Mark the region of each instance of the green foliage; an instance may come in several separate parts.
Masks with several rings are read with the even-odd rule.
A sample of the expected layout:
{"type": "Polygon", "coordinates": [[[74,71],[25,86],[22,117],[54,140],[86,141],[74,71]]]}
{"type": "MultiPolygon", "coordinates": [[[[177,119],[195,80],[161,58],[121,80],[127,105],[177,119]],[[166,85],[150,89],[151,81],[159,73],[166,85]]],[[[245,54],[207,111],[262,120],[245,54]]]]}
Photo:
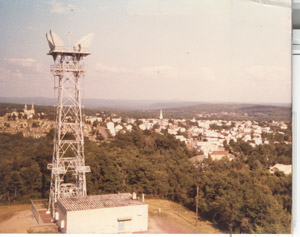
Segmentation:
{"type": "Polygon", "coordinates": [[[240,233],[242,220],[244,218],[249,219],[248,229],[247,233],[290,233],[291,215],[290,209],[291,207],[291,176],[275,176],[264,170],[258,170],[252,171],[244,164],[240,162],[231,162],[224,160],[214,162],[207,160],[203,162],[204,172],[201,172],[198,183],[200,191],[199,194],[199,211],[209,219],[219,224],[224,228],[233,233],[240,233]]]}
{"type": "MultiPolygon", "coordinates": [[[[105,140],[98,144],[85,139],[85,152],[86,164],[91,167],[91,173],[86,175],[88,195],[123,192],[130,192],[145,193],[149,197],[154,197],[167,199],[181,203],[194,210],[195,206],[196,186],[199,186],[199,213],[230,232],[235,233],[290,233],[292,201],[292,181],[291,176],[286,176],[279,172],[271,175],[267,169],[269,165],[280,162],[291,163],[291,145],[282,143],[258,146],[254,148],[242,141],[231,142],[225,144],[237,157],[236,161],[231,162],[225,159],[218,161],[206,159],[195,167],[187,160],[196,153],[188,150],[186,145],[167,133],[160,134],[153,131],[142,131],[134,127],[133,131],[124,134],[119,133],[112,140],[105,140]]],[[[50,172],[46,167],[52,160],[53,141],[54,130],[51,130],[46,137],[37,139],[23,137],[22,134],[0,134],[0,178],[1,182],[0,191],[0,202],[26,201],[30,198],[47,198],[49,194],[50,172]]]]}
{"type": "Polygon", "coordinates": [[[152,132],[147,131],[133,130],[132,132],[124,134],[118,134],[111,143],[104,143],[98,146],[90,142],[86,142],[86,163],[91,166],[93,175],[87,176],[88,182],[88,189],[90,193],[123,192],[130,192],[145,193],[149,195],[181,202],[185,202],[187,188],[191,186],[193,181],[190,176],[195,168],[187,160],[192,154],[186,149],[185,145],[170,135],[162,135],[152,132]]]}
{"type": "Polygon", "coordinates": [[[212,130],[216,130],[221,131],[223,129],[227,130],[232,128],[232,126],[228,126],[223,124],[223,125],[220,126],[216,124],[210,124],[210,129],[212,130]]]}
{"type": "Polygon", "coordinates": [[[229,142],[229,146],[226,145],[232,153],[236,154],[239,158],[249,165],[251,169],[256,169],[261,164],[265,169],[278,163],[287,165],[292,164],[292,145],[283,143],[274,144],[267,144],[256,146],[255,148],[251,147],[248,143],[241,140],[234,142],[232,140],[229,142]]]}
{"type": "Polygon", "coordinates": [[[0,188],[0,201],[22,201],[27,198],[34,197],[46,197],[49,189],[49,178],[50,172],[46,169],[47,163],[51,163],[52,153],[52,147],[48,145],[52,143],[52,138],[47,137],[38,139],[28,138],[23,137],[22,134],[11,135],[2,133],[0,136],[0,179],[2,184],[0,188]]]}

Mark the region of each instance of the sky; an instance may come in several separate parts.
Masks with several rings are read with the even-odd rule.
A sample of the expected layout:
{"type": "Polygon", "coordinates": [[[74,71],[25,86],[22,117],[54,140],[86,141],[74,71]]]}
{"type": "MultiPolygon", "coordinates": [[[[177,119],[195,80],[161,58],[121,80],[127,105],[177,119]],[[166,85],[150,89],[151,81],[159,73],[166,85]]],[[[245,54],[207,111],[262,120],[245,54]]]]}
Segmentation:
{"type": "Polygon", "coordinates": [[[90,48],[91,55],[86,58],[87,72],[82,84],[83,96],[87,98],[133,100],[168,100],[216,102],[275,103],[291,103],[291,9],[289,0],[124,0],[5,0],[0,0],[0,15],[1,19],[0,30],[0,97],[27,97],[40,96],[54,98],[53,77],[50,72],[50,65],[54,63],[52,57],[47,55],[49,49],[45,34],[51,29],[61,37],[68,46],[68,31],[71,45],[75,43],[82,37],[92,32],[95,36],[90,48]]]}

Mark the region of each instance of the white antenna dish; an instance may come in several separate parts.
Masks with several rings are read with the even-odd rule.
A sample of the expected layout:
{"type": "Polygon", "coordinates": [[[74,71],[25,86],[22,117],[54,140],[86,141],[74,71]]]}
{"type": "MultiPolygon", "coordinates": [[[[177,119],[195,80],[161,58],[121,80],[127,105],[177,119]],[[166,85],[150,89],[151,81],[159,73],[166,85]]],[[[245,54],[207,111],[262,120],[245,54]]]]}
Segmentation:
{"type": "Polygon", "coordinates": [[[64,50],[64,43],[62,39],[55,33],[51,30],[50,29],[50,34],[52,41],[50,42],[53,42],[54,48],[55,51],[59,51],[64,50]]]}
{"type": "Polygon", "coordinates": [[[80,39],[73,47],[75,51],[88,51],[88,49],[91,43],[94,36],[94,33],[91,33],[87,35],[80,39]]]}
{"type": "Polygon", "coordinates": [[[55,47],[51,37],[50,38],[50,34],[49,36],[47,32],[46,35],[46,36],[50,49],[50,50],[54,50],[55,47]]]}

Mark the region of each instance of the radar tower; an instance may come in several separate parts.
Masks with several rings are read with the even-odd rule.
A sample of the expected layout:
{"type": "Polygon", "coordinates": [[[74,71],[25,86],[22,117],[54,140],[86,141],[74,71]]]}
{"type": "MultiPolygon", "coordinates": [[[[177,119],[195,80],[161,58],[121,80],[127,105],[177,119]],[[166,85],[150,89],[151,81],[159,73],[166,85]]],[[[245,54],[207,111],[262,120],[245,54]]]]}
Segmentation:
{"type": "Polygon", "coordinates": [[[51,170],[51,181],[50,188],[49,203],[47,212],[51,214],[53,219],[56,219],[55,205],[58,199],[63,198],[82,197],[87,195],[86,184],[86,173],[90,172],[90,166],[85,166],[84,151],[84,140],[82,119],[80,87],[80,78],[84,77],[85,71],[83,61],[85,57],[90,54],[88,48],[93,37],[92,33],[84,37],[75,44],[72,49],[65,50],[64,43],[57,34],[50,30],[50,33],[46,35],[50,49],[49,53],[53,58],[54,64],[50,66],[50,70],[54,77],[55,83],[55,90],[57,90],[57,103],[55,107],[56,112],[55,117],[55,121],[54,146],[52,163],[48,164],[47,168],[51,170]]]}

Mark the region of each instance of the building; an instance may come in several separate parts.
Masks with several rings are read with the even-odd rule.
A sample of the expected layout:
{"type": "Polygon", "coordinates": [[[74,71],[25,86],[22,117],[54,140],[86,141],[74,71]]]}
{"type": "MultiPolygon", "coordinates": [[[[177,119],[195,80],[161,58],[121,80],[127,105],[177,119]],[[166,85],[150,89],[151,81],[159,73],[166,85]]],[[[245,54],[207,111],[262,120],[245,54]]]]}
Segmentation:
{"type": "Polygon", "coordinates": [[[229,153],[228,151],[213,151],[210,155],[211,159],[214,160],[219,160],[223,158],[224,157],[228,157],[229,153]]]}
{"type": "Polygon", "coordinates": [[[275,173],[275,171],[280,171],[284,173],[286,175],[288,175],[292,173],[292,165],[277,164],[275,165],[274,166],[269,168],[269,170],[271,173],[275,173]]]}
{"type": "Polygon", "coordinates": [[[132,194],[128,193],[123,193],[121,194],[114,194],[100,195],[72,198],[60,198],[57,203],[57,210],[56,214],[57,224],[61,232],[69,234],[84,234],[82,233],[89,234],[96,233],[107,234],[128,233],[148,231],[148,204],[137,198],[135,193],[132,194]]]}
{"type": "Polygon", "coordinates": [[[114,123],[113,122],[109,122],[106,124],[107,128],[112,136],[115,136],[116,135],[115,126],[114,128],[114,123]]]}
{"type": "Polygon", "coordinates": [[[176,135],[175,138],[181,141],[182,142],[183,142],[187,143],[187,139],[182,135],[176,135]]]}
{"type": "Polygon", "coordinates": [[[33,106],[32,104],[30,111],[27,107],[27,104],[25,104],[23,111],[24,111],[24,115],[26,115],[28,119],[33,118],[33,117],[35,114],[34,104],[33,106]]]}

